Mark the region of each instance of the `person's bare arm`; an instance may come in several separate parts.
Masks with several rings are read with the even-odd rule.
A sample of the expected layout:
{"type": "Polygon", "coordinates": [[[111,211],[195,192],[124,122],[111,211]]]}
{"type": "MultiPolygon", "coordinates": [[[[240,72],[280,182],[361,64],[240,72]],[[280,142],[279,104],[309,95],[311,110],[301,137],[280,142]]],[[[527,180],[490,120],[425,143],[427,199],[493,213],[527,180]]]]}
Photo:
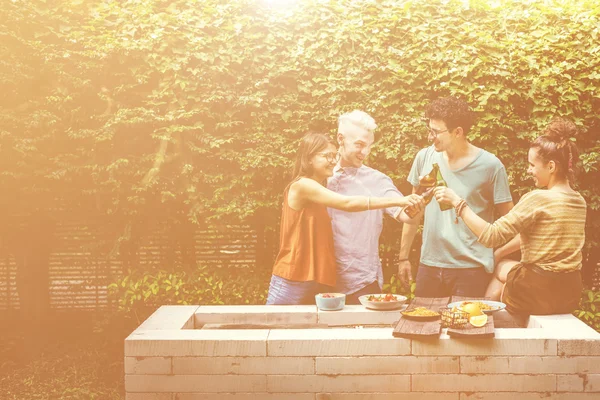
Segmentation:
{"type": "MultiPolygon", "coordinates": [[[[475,236],[479,237],[488,224],[489,223],[480,217],[467,206],[465,206],[461,214],[462,219],[469,229],[473,232],[475,236]]],[[[434,192],[436,199],[440,204],[443,203],[450,204],[454,207],[456,207],[462,199],[450,188],[442,186],[438,186],[434,192]]]]}
{"type": "MultiPolygon", "coordinates": [[[[398,277],[403,285],[408,285],[412,280],[411,265],[408,259],[409,257],[411,248],[418,229],[418,225],[422,218],[423,212],[411,219],[412,224],[403,224],[401,243],[398,260],[398,277]]],[[[416,188],[413,186],[413,194],[416,194],[416,188]]]]}
{"type": "Polygon", "coordinates": [[[420,209],[424,204],[422,197],[417,195],[413,195],[402,197],[379,197],[357,196],[345,196],[332,191],[326,188],[314,180],[307,178],[302,178],[291,185],[288,195],[288,202],[290,206],[295,209],[302,209],[307,202],[311,202],[324,205],[324,206],[351,212],[363,211],[393,207],[404,207],[412,205],[420,209]]]}
{"type": "Polygon", "coordinates": [[[501,217],[505,215],[514,207],[514,203],[511,201],[509,202],[501,203],[495,205],[495,211],[496,219],[501,217]]]}
{"type": "Polygon", "coordinates": [[[494,251],[494,259],[496,264],[507,256],[519,250],[520,250],[521,239],[520,234],[517,235],[507,243],[494,251]]]}
{"type": "MultiPolygon", "coordinates": [[[[412,218],[410,217],[402,210],[395,217],[396,220],[405,224],[412,225],[418,225],[421,221],[424,214],[425,207],[425,203],[421,209],[420,209],[419,213],[412,218]]],[[[415,188],[413,188],[413,194],[417,194],[415,192],[415,188]]],[[[404,233],[404,229],[403,227],[403,231],[404,233]]],[[[416,228],[415,231],[416,233],[416,228]]]]}

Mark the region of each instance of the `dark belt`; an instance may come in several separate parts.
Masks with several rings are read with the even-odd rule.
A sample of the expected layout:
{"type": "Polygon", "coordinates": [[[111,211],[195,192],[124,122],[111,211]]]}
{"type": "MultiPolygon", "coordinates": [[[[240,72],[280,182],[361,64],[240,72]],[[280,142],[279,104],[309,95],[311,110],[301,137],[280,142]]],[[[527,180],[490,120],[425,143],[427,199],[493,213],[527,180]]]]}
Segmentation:
{"type": "Polygon", "coordinates": [[[526,267],[532,271],[540,275],[549,274],[549,273],[566,274],[578,272],[580,271],[579,269],[558,271],[548,270],[542,268],[536,265],[532,264],[522,264],[526,267]]]}

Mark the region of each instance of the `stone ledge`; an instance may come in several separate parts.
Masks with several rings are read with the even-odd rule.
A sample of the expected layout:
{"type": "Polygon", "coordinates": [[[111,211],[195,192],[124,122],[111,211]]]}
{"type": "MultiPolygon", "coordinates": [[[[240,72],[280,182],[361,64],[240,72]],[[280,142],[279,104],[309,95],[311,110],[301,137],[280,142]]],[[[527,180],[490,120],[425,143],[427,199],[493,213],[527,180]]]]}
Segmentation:
{"type": "Polygon", "coordinates": [[[224,330],[190,330],[144,331],[140,332],[136,331],[125,340],[125,356],[134,357],[147,357],[152,356],[157,357],[180,356],[266,356],[267,350],[266,342],[269,330],[230,331],[224,330]]]}
{"type": "Polygon", "coordinates": [[[309,323],[316,324],[318,321],[316,306],[258,306],[254,305],[242,306],[200,306],[195,313],[194,318],[196,328],[205,324],[292,324],[304,324],[309,323]]]}
{"type": "Polygon", "coordinates": [[[171,306],[167,305],[159,308],[134,331],[134,333],[138,331],[161,330],[169,330],[194,329],[194,317],[196,310],[200,307],[195,305],[191,306],[171,306]]]}
{"type": "Polygon", "coordinates": [[[392,336],[392,328],[378,328],[364,329],[340,328],[335,329],[285,330],[271,330],[267,341],[267,354],[274,357],[287,356],[338,356],[383,355],[397,355],[410,354],[410,340],[397,339],[392,336]]]}
{"type": "Polygon", "coordinates": [[[600,398],[600,335],[572,315],[530,316],[528,328],[498,328],[492,339],[452,339],[444,332],[436,339],[415,340],[394,338],[391,327],[373,327],[389,325],[399,317],[399,310],[383,312],[368,310],[361,306],[348,306],[340,312],[321,312],[314,306],[166,306],[160,308],[125,340],[126,391],[128,400],[268,399],[311,400],[341,399],[346,400],[385,400],[397,398],[400,392],[403,399],[497,400],[509,398],[513,400],[588,400],[600,398]],[[284,329],[210,330],[193,329],[207,323],[222,324],[328,324],[328,329],[284,329]],[[357,324],[364,329],[347,328],[357,324]]]}
{"type": "Polygon", "coordinates": [[[401,309],[386,311],[379,311],[367,309],[361,305],[346,305],[341,311],[324,311],[318,310],[318,322],[332,326],[356,325],[360,326],[369,325],[391,325],[399,320],[401,311],[407,307],[403,306],[401,309]]]}

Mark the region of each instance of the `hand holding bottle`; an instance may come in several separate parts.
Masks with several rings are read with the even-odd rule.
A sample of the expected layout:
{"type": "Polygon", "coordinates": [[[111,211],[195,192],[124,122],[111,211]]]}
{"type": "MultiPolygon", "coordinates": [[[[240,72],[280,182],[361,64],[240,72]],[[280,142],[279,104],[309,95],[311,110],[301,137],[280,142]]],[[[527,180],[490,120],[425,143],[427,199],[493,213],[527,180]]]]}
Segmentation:
{"type": "Polygon", "coordinates": [[[439,186],[434,189],[434,194],[438,203],[443,204],[449,205],[451,208],[456,206],[460,202],[461,198],[451,189],[446,186],[439,186]]]}
{"type": "Polygon", "coordinates": [[[401,207],[409,207],[419,211],[420,212],[425,206],[426,205],[423,196],[416,194],[411,194],[406,196],[401,199],[401,204],[398,205],[401,207]]]}

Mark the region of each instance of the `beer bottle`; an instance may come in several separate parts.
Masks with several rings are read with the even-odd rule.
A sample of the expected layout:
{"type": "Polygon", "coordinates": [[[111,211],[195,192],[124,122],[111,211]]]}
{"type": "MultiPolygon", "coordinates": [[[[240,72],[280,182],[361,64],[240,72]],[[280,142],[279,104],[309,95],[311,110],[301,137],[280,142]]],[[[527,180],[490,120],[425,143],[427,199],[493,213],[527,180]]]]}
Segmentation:
{"type": "Polygon", "coordinates": [[[437,164],[433,164],[433,167],[430,173],[420,178],[419,185],[416,190],[416,194],[422,195],[430,188],[436,186],[437,178],[439,167],[437,164]]]}
{"type": "MultiPolygon", "coordinates": [[[[443,186],[447,187],[447,185],[441,174],[441,172],[437,163],[433,165],[434,169],[436,169],[436,185],[434,186],[443,186]]],[[[449,210],[453,208],[452,204],[446,203],[438,203],[441,211],[445,211],[449,210]]]]}
{"type": "MultiPolygon", "coordinates": [[[[426,205],[430,203],[433,197],[435,187],[440,186],[447,186],[447,185],[441,174],[438,163],[433,163],[431,172],[420,179],[419,184],[415,193],[423,196],[426,205]]],[[[406,206],[403,211],[411,218],[414,218],[418,213],[417,209],[411,206],[406,206]]],[[[453,208],[451,204],[439,203],[440,210],[445,211],[453,208]]]]}
{"type": "MultiPolygon", "coordinates": [[[[430,203],[433,197],[435,187],[428,187],[430,188],[425,188],[425,192],[420,193],[423,197],[425,204],[426,205],[430,203]]],[[[403,211],[411,218],[413,218],[418,214],[418,210],[415,207],[411,206],[406,206],[403,211]]],[[[421,186],[418,187],[421,188],[421,186]]]]}
{"type": "MultiPolygon", "coordinates": [[[[434,189],[436,185],[438,177],[439,172],[439,168],[438,164],[433,164],[433,167],[430,173],[420,178],[419,185],[414,193],[423,196],[426,206],[432,200],[434,193],[434,189]]],[[[418,214],[418,210],[411,206],[406,206],[403,211],[411,218],[413,218],[418,214]]]]}

